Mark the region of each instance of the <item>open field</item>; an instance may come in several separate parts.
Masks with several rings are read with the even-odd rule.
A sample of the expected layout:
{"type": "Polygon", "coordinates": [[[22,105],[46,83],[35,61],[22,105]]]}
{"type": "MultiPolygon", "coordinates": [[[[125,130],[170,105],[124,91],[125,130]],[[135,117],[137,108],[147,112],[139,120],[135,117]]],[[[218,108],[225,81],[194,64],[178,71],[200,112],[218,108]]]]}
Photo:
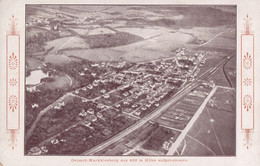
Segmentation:
{"type": "Polygon", "coordinates": [[[69,87],[70,85],[70,79],[66,76],[55,76],[57,77],[52,77],[53,81],[49,82],[45,82],[43,86],[44,88],[52,90],[59,89],[65,89],[69,87]]]}
{"type": "Polygon", "coordinates": [[[114,147],[110,149],[101,155],[108,156],[116,156],[121,155],[125,152],[129,150],[129,148],[123,144],[122,143],[118,144],[114,147]]]}
{"type": "Polygon", "coordinates": [[[169,33],[170,29],[162,28],[146,27],[144,28],[116,28],[116,30],[126,32],[139,36],[143,37],[145,39],[160,35],[164,34],[169,33]]]}
{"type": "Polygon", "coordinates": [[[51,32],[43,28],[37,27],[29,27],[26,29],[26,33],[29,35],[26,35],[26,37],[27,39],[39,33],[46,34],[47,33],[51,33],[51,32]]]}
{"type": "Polygon", "coordinates": [[[26,70],[31,71],[31,70],[35,70],[44,65],[39,61],[39,60],[27,57],[26,60],[26,70]]]}
{"type": "Polygon", "coordinates": [[[183,153],[184,156],[203,155],[214,155],[209,151],[203,148],[202,148],[200,146],[204,145],[213,151],[215,154],[220,155],[222,154],[221,151],[220,147],[218,146],[217,139],[214,133],[211,123],[212,123],[207,111],[204,108],[204,110],[200,116],[190,130],[185,138],[186,140],[189,136],[192,138],[199,141],[194,141],[190,140],[190,148],[187,147],[188,150],[183,153]],[[199,147],[201,148],[199,148],[195,146],[199,146],[199,147]],[[200,142],[199,144],[197,143],[200,142]]]}
{"type": "Polygon", "coordinates": [[[180,32],[185,33],[191,34],[199,40],[205,40],[205,41],[209,40],[215,36],[219,33],[225,30],[227,28],[223,27],[192,27],[194,28],[186,29],[179,29],[180,32]]]}
{"type": "Polygon", "coordinates": [[[122,56],[124,52],[122,51],[109,48],[100,48],[96,49],[91,49],[73,50],[69,50],[63,51],[63,53],[69,56],[72,55],[76,57],[82,58],[83,59],[87,59],[93,61],[115,61],[120,60],[121,55],[122,56]]]}
{"type": "Polygon", "coordinates": [[[88,44],[81,38],[77,37],[63,37],[65,38],[61,38],[50,41],[46,43],[45,49],[49,49],[53,47],[53,49],[48,54],[57,53],[62,50],[84,49],[89,48],[88,44]]]}
{"type": "MultiPolygon", "coordinates": [[[[188,156],[199,156],[230,155],[232,156],[235,155],[235,115],[234,108],[230,107],[226,101],[228,99],[232,99],[232,96],[226,89],[218,88],[214,95],[210,98],[219,102],[220,100],[219,104],[224,107],[222,103],[226,103],[225,108],[219,109],[212,107],[206,106],[202,113],[195,123],[189,131],[182,143],[178,148],[179,155],[188,156]],[[225,96],[225,98],[222,97],[225,96]]],[[[231,105],[235,105],[232,102],[231,105]]],[[[174,155],[178,155],[177,153],[174,155]]]]}
{"type": "Polygon", "coordinates": [[[223,150],[223,155],[232,156],[236,155],[235,154],[236,140],[235,124],[236,120],[235,121],[236,115],[235,117],[235,112],[228,112],[218,111],[209,108],[208,110],[210,115],[213,120],[214,118],[214,129],[218,138],[219,142],[220,145],[223,150]]]}
{"type": "Polygon", "coordinates": [[[122,50],[129,52],[136,51],[134,50],[141,49],[151,50],[162,51],[168,51],[174,50],[177,48],[185,45],[193,39],[193,37],[192,36],[188,34],[184,34],[180,33],[176,32],[178,33],[169,33],[154,37],[149,39],[124,46],[115,47],[115,49],[122,50]]]}
{"type": "Polygon", "coordinates": [[[147,61],[149,60],[158,59],[164,57],[168,57],[172,55],[172,50],[174,50],[179,47],[183,46],[192,40],[192,36],[186,34],[176,33],[169,33],[163,35],[130,44],[122,46],[109,48],[109,49],[104,48],[102,49],[96,49],[78,50],[74,50],[72,51],[68,50],[63,52],[68,55],[73,55],[79,57],[84,58],[95,61],[107,60],[111,61],[118,60],[125,60],[133,62],[147,61]]]}
{"type": "Polygon", "coordinates": [[[46,54],[44,61],[45,63],[49,63],[58,65],[65,64],[69,63],[71,60],[72,59],[67,56],[63,54],[48,54],[47,56],[46,54]]]}
{"type": "Polygon", "coordinates": [[[212,98],[210,103],[208,105],[209,108],[215,109],[219,111],[225,111],[232,112],[234,113],[236,109],[234,108],[236,108],[235,95],[234,90],[226,89],[222,88],[218,88],[216,92],[212,98]]]}
{"type": "Polygon", "coordinates": [[[124,27],[126,25],[127,21],[119,20],[120,21],[115,20],[111,23],[106,24],[106,26],[113,28],[115,28],[124,27]]]}
{"type": "Polygon", "coordinates": [[[112,34],[116,33],[116,32],[110,29],[106,28],[98,28],[96,29],[90,30],[88,33],[88,35],[92,35],[105,34],[112,34]]]}
{"type": "Polygon", "coordinates": [[[178,149],[178,153],[175,153],[176,156],[207,156],[212,156],[213,154],[213,153],[199,142],[190,137],[186,136],[184,140],[181,144],[178,149]]]}
{"type": "Polygon", "coordinates": [[[78,34],[83,36],[88,34],[89,30],[88,28],[71,28],[69,29],[77,33],[78,33],[78,34]]]}
{"type": "Polygon", "coordinates": [[[236,47],[236,41],[235,43],[234,39],[232,39],[221,37],[220,37],[216,38],[216,39],[212,41],[207,44],[208,47],[213,47],[213,48],[215,47],[220,48],[235,49],[236,47]]]}

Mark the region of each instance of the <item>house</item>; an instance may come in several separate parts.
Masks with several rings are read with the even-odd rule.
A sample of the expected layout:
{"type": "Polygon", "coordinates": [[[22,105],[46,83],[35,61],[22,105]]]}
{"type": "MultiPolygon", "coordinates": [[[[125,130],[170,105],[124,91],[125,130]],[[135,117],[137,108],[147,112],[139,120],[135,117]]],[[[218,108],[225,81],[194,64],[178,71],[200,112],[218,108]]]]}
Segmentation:
{"type": "Polygon", "coordinates": [[[129,105],[129,102],[127,101],[122,102],[125,104],[123,105],[129,105]]]}
{"type": "Polygon", "coordinates": [[[120,77],[125,77],[125,73],[118,73],[117,76],[120,77]]]}
{"type": "Polygon", "coordinates": [[[162,148],[168,151],[170,147],[170,143],[171,142],[165,141],[162,146],[162,148]]]}
{"type": "Polygon", "coordinates": [[[103,115],[99,112],[96,113],[98,114],[96,114],[98,118],[105,120],[104,119],[103,115]]]}
{"type": "Polygon", "coordinates": [[[133,113],[135,114],[133,115],[140,116],[141,112],[142,111],[138,110],[133,113]]]}
{"type": "Polygon", "coordinates": [[[103,130],[102,129],[102,133],[106,136],[111,135],[112,132],[106,128],[103,130]]]}
{"type": "Polygon", "coordinates": [[[79,72],[80,77],[81,76],[84,76],[86,74],[83,72],[79,72]]]}
{"type": "Polygon", "coordinates": [[[83,108],[79,114],[79,116],[86,117],[87,115],[87,113],[83,108]]]}
{"type": "Polygon", "coordinates": [[[101,83],[107,83],[108,81],[108,79],[101,79],[101,83]]]}
{"type": "Polygon", "coordinates": [[[177,48],[175,52],[178,53],[181,51],[181,48],[178,48],[178,50],[177,48]]]}
{"type": "Polygon", "coordinates": [[[149,100],[148,102],[151,104],[152,104],[156,101],[154,100],[149,100]]]}
{"type": "Polygon", "coordinates": [[[106,90],[105,89],[101,89],[100,92],[104,94],[105,92],[106,94],[106,90]]]}
{"type": "Polygon", "coordinates": [[[99,67],[99,64],[98,63],[94,63],[90,65],[93,67],[99,67]]]}
{"type": "Polygon", "coordinates": [[[133,89],[129,90],[129,93],[133,94],[136,90],[134,87],[133,89]]]}
{"type": "Polygon", "coordinates": [[[32,108],[38,108],[40,106],[36,103],[34,103],[33,105],[32,103],[32,108]]]}
{"type": "Polygon", "coordinates": [[[115,103],[115,107],[118,108],[121,106],[118,102],[116,105],[115,103]]]}
{"type": "Polygon", "coordinates": [[[87,127],[90,127],[88,126],[92,123],[88,121],[84,121],[83,125],[87,127]]]}
{"type": "Polygon", "coordinates": [[[61,140],[60,138],[60,142],[66,142],[67,140],[62,138],[61,140]]]}
{"type": "Polygon", "coordinates": [[[103,109],[104,107],[105,109],[105,105],[101,103],[100,102],[97,106],[97,108],[103,109]]]}
{"type": "Polygon", "coordinates": [[[47,147],[45,146],[43,146],[40,148],[42,152],[47,153],[48,151],[47,147]]]}
{"type": "Polygon", "coordinates": [[[149,89],[147,88],[143,88],[142,91],[144,93],[148,93],[149,91],[149,89]]]}
{"type": "Polygon", "coordinates": [[[111,96],[108,94],[104,94],[103,97],[107,99],[108,98],[111,96]]]}
{"type": "Polygon", "coordinates": [[[189,57],[188,60],[194,62],[195,58],[193,57],[189,57]]]}
{"type": "Polygon", "coordinates": [[[131,96],[134,98],[137,99],[139,96],[135,94],[131,96]]]}
{"type": "Polygon", "coordinates": [[[124,96],[126,97],[130,94],[128,92],[124,92],[123,95],[124,96]]]}
{"type": "Polygon", "coordinates": [[[90,83],[87,87],[88,89],[92,89],[93,87],[90,83]]]}
{"type": "Polygon", "coordinates": [[[131,97],[126,100],[130,102],[133,101],[133,97],[132,99],[131,97]]]}
{"type": "Polygon", "coordinates": [[[32,92],[36,92],[37,91],[37,87],[35,86],[27,86],[26,89],[27,91],[32,92]]]}
{"type": "Polygon", "coordinates": [[[123,79],[123,77],[115,77],[113,81],[116,83],[121,84],[123,79]]]}
{"type": "Polygon", "coordinates": [[[87,110],[87,113],[92,114],[94,114],[94,110],[91,108],[87,110]]]}
{"type": "Polygon", "coordinates": [[[91,84],[94,86],[98,86],[98,83],[94,82],[91,84]]]}
{"type": "Polygon", "coordinates": [[[97,119],[98,118],[94,115],[90,115],[90,117],[89,117],[92,122],[95,122],[97,119]]]}
{"type": "Polygon", "coordinates": [[[54,145],[59,143],[59,140],[57,139],[52,139],[51,141],[52,145],[53,143],[54,145]]]}
{"type": "Polygon", "coordinates": [[[139,106],[137,104],[133,104],[132,107],[133,108],[135,108],[139,106]]]}
{"type": "Polygon", "coordinates": [[[159,103],[155,103],[155,106],[158,107],[159,105],[159,103]]]}
{"type": "Polygon", "coordinates": [[[30,155],[40,155],[42,152],[40,148],[38,147],[34,147],[30,149],[28,153],[30,155]]]}
{"type": "Polygon", "coordinates": [[[64,101],[60,103],[58,103],[55,107],[54,105],[54,109],[61,109],[61,107],[65,105],[64,101]]]}

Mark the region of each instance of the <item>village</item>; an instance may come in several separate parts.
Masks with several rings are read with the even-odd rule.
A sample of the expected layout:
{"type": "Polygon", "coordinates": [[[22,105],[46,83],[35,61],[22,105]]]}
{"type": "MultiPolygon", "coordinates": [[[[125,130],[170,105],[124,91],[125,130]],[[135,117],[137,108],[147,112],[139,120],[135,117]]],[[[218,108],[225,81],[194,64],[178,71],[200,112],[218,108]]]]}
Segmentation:
{"type": "MultiPolygon", "coordinates": [[[[51,137],[51,139],[45,136],[39,138],[37,146],[30,148],[28,154],[35,155],[50,153],[52,149],[68,139],[72,141],[74,139],[78,139],[78,137],[71,136],[71,132],[73,133],[79,128],[84,128],[92,132],[93,138],[98,137],[99,142],[94,143],[93,146],[112,136],[126,128],[130,125],[144,117],[159,107],[173,96],[180,89],[188,82],[193,81],[198,74],[201,66],[205,63],[204,53],[189,54],[185,55],[185,48],[178,48],[176,51],[176,56],[165,59],[155,60],[148,62],[141,62],[119,72],[113,71],[106,72],[99,75],[93,73],[87,73],[89,69],[85,68],[77,73],[80,76],[85,76],[85,74],[91,74],[94,78],[92,83],[68,93],[66,96],[54,104],[49,109],[51,110],[46,113],[46,117],[53,119],[57,119],[54,123],[60,124],[56,126],[54,131],[48,131],[46,135],[51,137]],[[61,112],[58,114],[71,114],[69,115],[57,116],[55,112],[61,112]],[[70,103],[78,106],[77,108],[73,108],[70,103]],[[115,127],[115,121],[118,121],[119,125],[115,127]],[[64,124],[58,123],[62,120],[64,124]],[[74,110],[72,114],[70,108],[74,110]],[[66,139],[61,137],[62,134],[66,139]],[[69,123],[71,127],[67,127],[69,123]],[[76,119],[74,121],[70,119],[76,119]]],[[[107,68],[112,66],[115,68],[121,68],[125,66],[127,62],[110,63],[112,62],[104,62],[100,63],[92,63],[91,66],[98,68],[107,68]]],[[[179,111],[182,113],[174,115],[174,119],[177,119],[186,123],[190,117],[182,114],[186,111],[179,111]]],[[[40,123],[45,128],[50,130],[52,127],[42,120],[40,123]]],[[[28,86],[27,91],[39,91],[37,88],[32,90],[32,87],[28,86]]],[[[32,103],[31,108],[38,107],[38,103],[32,103]]],[[[74,153],[76,149],[72,150],[74,146],[69,149],[74,153]]],[[[81,142],[86,144],[87,140],[81,142]]],[[[87,148],[81,146],[82,150],[87,148]]],[[[39,129],[35,129],[36,134],[39,129]]]]}

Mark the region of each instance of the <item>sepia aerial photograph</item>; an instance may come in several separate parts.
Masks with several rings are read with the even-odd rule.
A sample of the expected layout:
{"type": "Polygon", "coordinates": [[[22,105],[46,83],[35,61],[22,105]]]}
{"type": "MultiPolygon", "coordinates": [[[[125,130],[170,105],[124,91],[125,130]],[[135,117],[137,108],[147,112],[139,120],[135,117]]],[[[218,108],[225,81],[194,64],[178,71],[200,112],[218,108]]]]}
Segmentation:
{"type": "MultiPolygon", "coordinates": [[[[25,25],[25,107],[24,138],[25,142],[24,155],[29,156],[170,156],[193,156],[197,157],[204,156],[212,157],[217,156],[236,156],[236,11],[236,6],[228,5],[104,5],[71,4],[32,4],[24,6],[26,10],[25,25]]],[[[250,80],[242,83],[247,84],[250,80]]]]}

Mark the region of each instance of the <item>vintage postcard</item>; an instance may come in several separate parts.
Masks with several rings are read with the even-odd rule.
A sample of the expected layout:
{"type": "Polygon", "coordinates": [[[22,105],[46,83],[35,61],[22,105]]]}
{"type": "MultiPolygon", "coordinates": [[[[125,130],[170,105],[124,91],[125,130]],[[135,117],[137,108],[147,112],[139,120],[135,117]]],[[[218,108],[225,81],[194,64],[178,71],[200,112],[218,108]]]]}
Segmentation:
{"type": "Polygon", "coordinates": [[[180,1],[174,0],[130,1],[112,0],[114,1],[72,0],[55,1],[31,0],[2,0],[0,4],[1,12],[1,23],[0,34],[2,39],[0,45],[1,50],[0,65],[1,92],[0,141],[0,166],[28,166],[93,165],[207,165],[255,166],[260,165],[260,148],[259,93],[260,79],[257,73],[260,63],[259,55],[260,24],[258,20],[260,16],[259,9],[260,1],[226,1],[190,0],[180,1]]]}

